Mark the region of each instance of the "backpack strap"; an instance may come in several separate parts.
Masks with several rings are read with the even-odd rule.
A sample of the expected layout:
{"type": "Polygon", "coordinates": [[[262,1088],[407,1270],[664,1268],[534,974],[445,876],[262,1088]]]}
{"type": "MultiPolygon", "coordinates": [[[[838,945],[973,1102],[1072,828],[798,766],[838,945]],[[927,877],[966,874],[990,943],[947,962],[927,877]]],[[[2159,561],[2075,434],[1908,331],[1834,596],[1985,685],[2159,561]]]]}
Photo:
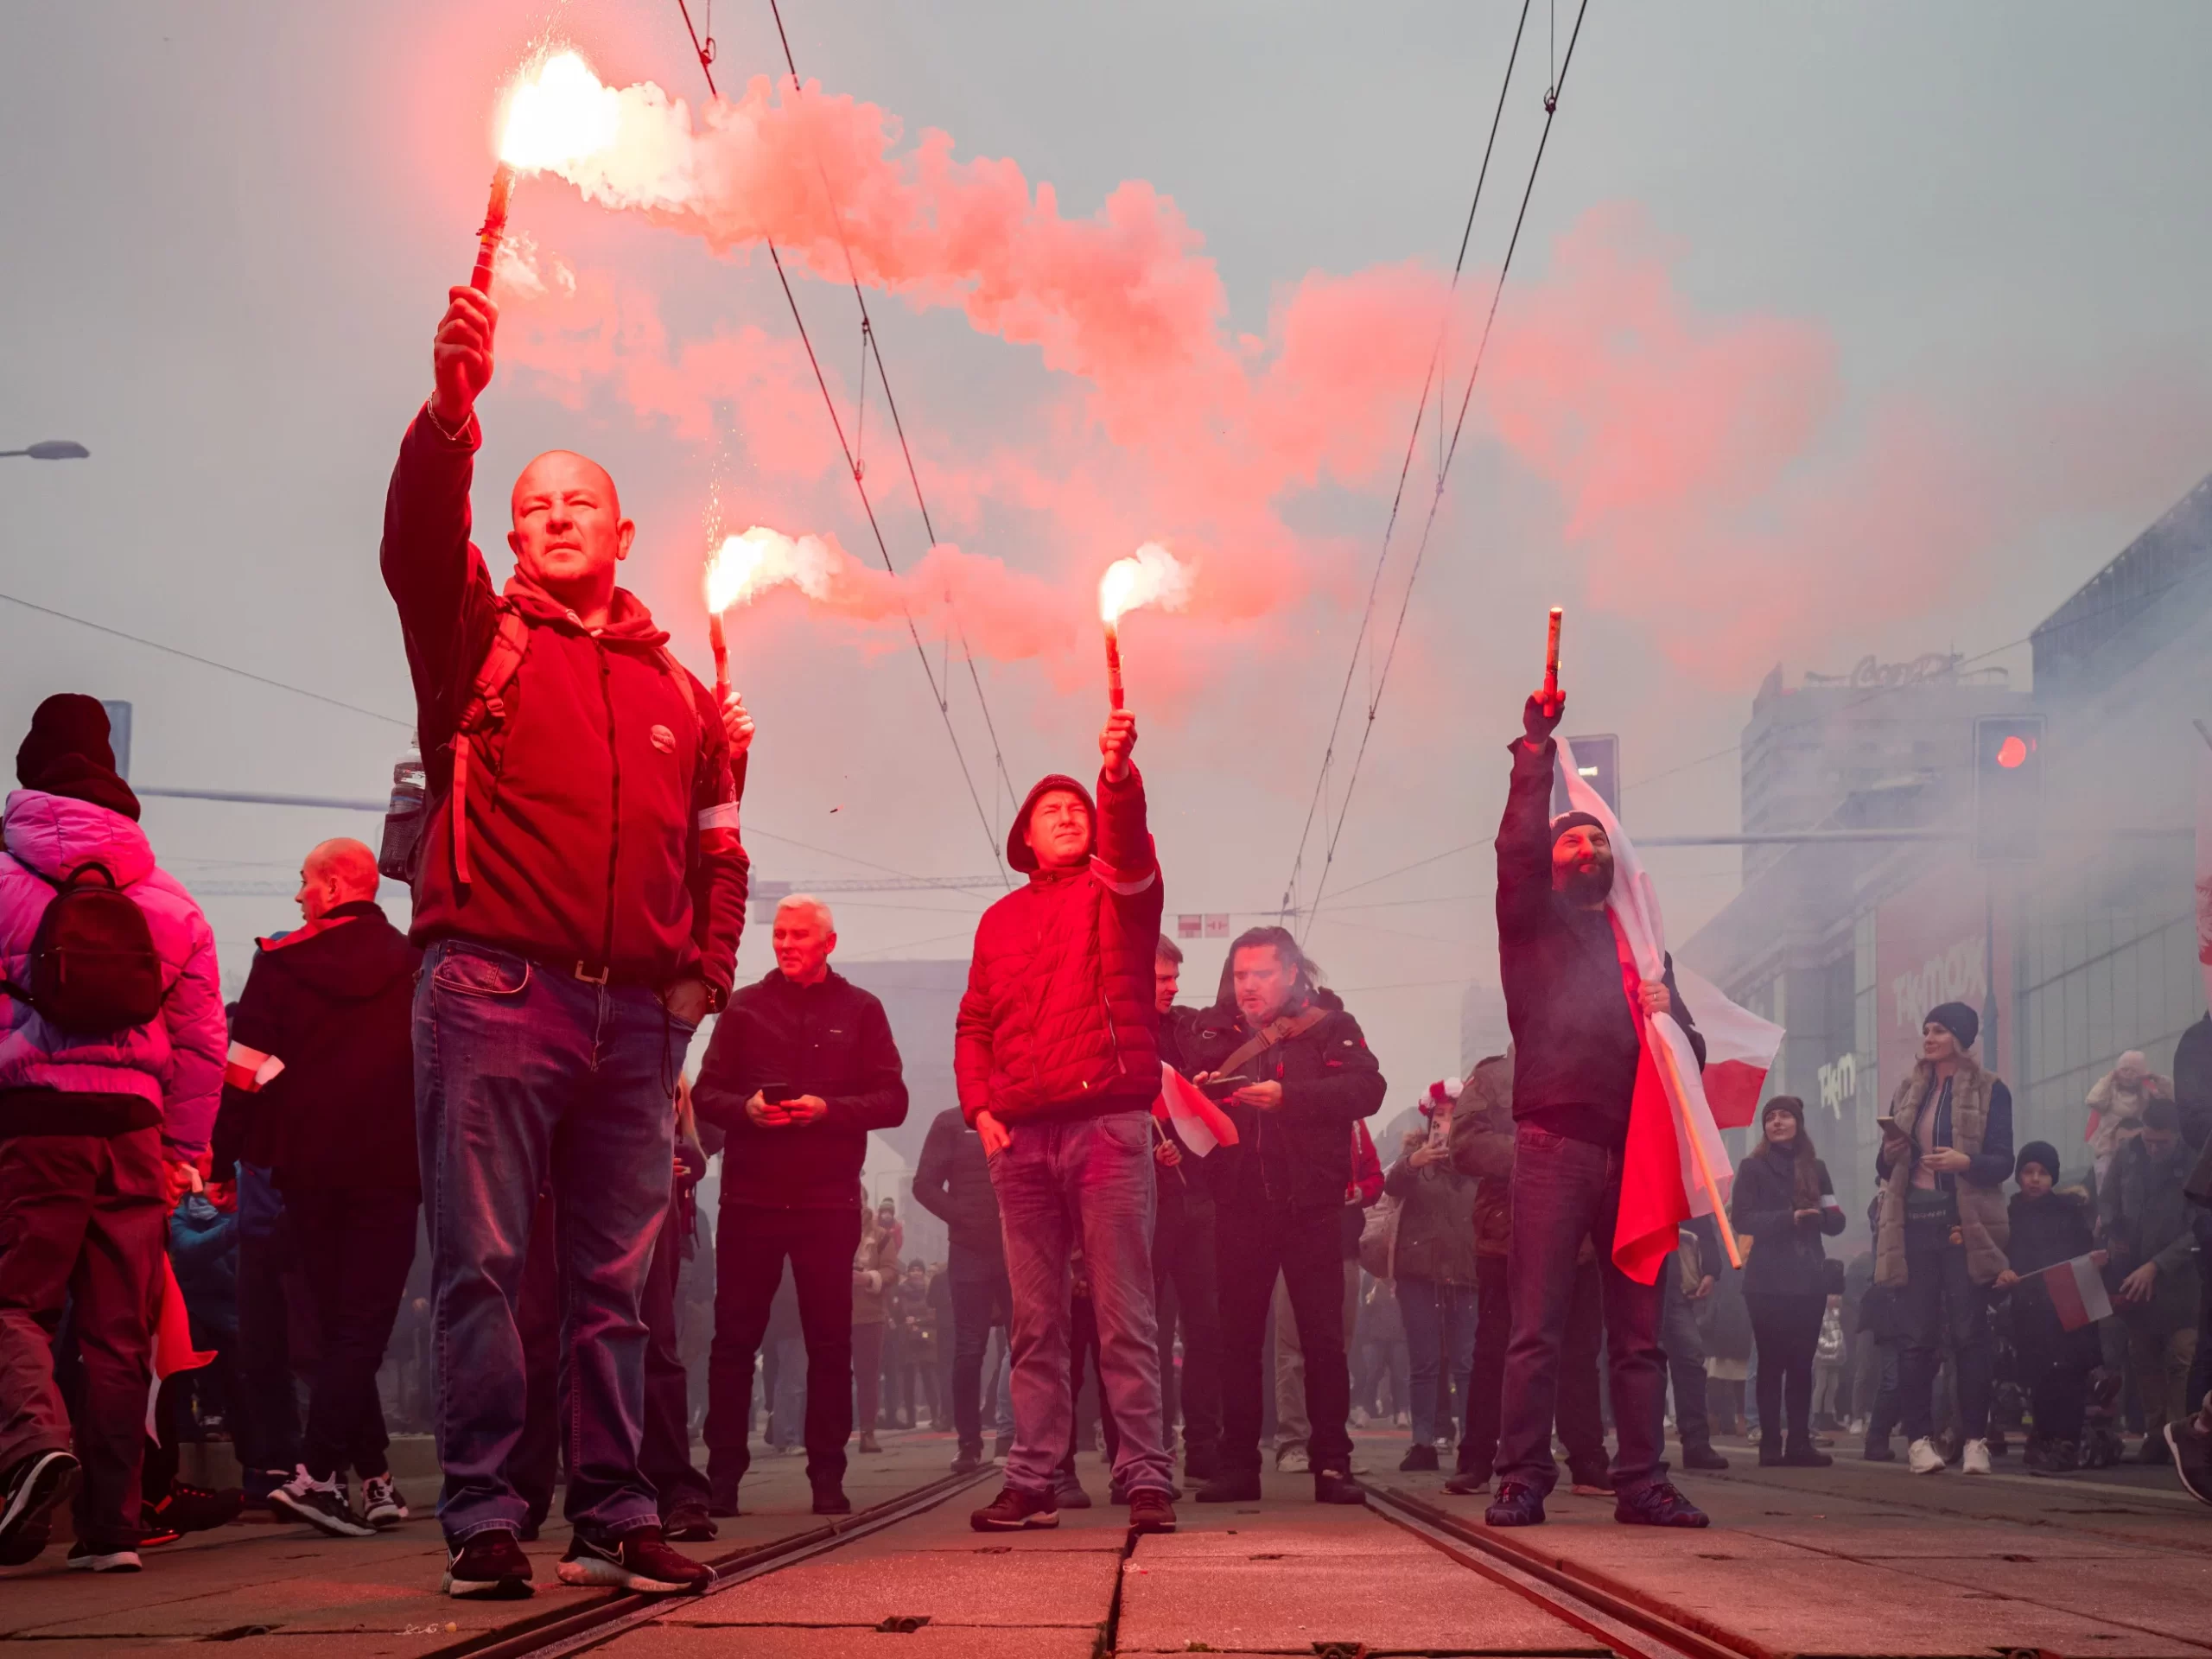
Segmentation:
{"type": "Polygon", "coordinates": [[[473,683],[472,694],[461,715],[452,741],[453,766],[451,790],[454,860],[457,882],[465,893],[470,883],[467,842],[467,798],[469,761],[474,739],[506,718],[504,693],[515,679],[530,643],[530,626],[518,607],[503,605],[499,609],[495,632],[473,683]]]}

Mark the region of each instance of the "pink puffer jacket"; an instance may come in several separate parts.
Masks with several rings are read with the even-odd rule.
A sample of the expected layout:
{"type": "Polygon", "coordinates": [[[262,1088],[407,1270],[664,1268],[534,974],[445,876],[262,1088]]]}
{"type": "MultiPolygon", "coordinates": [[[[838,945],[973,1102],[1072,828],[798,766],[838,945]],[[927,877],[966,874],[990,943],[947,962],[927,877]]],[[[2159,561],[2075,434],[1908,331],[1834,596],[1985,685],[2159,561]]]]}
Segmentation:
{"type": "Polygon", "coordinates": [[[26,1088],[141,1096],[162,1108],[163,1140],[179,1155],[196,1157],[207,1149],[219,1100],[226,1032],[213,936],[198,905],[178,882],[157,868],[145,834],[134,821],[115,811],[67,797],[20,789],[9,794],[0,827],[0,977],[23,983],[29,975],[31,945],[57,881],[88,861],[103,864],[143,912],[170,986],[160,1020],[113,1037],[92,1038],[57,1031],[22,1001],[0,992],[0,1090],[26,1088]]]}

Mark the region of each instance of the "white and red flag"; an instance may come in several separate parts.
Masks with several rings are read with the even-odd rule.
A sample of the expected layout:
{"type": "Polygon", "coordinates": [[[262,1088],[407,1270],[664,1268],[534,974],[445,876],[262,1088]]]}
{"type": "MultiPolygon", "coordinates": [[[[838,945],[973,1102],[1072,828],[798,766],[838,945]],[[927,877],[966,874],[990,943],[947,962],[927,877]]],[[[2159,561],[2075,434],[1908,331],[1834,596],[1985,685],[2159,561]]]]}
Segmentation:
{"type": "Polygon", "coordinates": [[[2034,1275],[2044,1287],[2065,1332],[2077,1331],[2113,1315],[2114,1311],[2101,1274],[2088,1255],[2084,1255],[2045,1268],[2034,1275]]]}
{"type": "MultiPolygon", "coordinates": [[[[2198,756],[2197,817],[2196,844],[2195,888],[2197,950],[2208,1004],[2212,1004],[2212,752],[2198,756]]],[[[2198,721],[2196,730],[2212,751],[2212,734],[2198,721]]]]}
{"type": "Polygon", "coordinates": [[[167,1376],[207,1365],[218,1356],[213,1351],[197,1351],[193,1345],[187,1304],[166,1252],[162,1258],[162,1284],[151,1365],[152,1376],[147,1402],[146,1433],[149,1440],[159,1440],[155,1411],[161,1388],[167,1376]]]}
{"type": "Polygon", "coordinates": [[[1600,795],[1581,776],[1567,741],[1556,745],[1560,770],[1573,809],[1591,814],[1605,829],[1614,856],[1614,877],[1608,905],[1624,963],[1624,993],[1638,1023],[1641,1051],[1631,1106],[1612,1256],[1619,1269],[1643,1284],[1654,1283],[1665,1259],[1677,1246],[1679,1223],[1694,1215],[1714,1214],[1724,1207],[1734,1172],[1705,1093],[1694,1049],[1670,1013],[1644,1015],[1633,982],[1662,978],[1666,957],[1663,925],[1655,890],[1637,855],[1600,795]]]}
{"type": "Polygon", "coordinates": [[[1731,1001],[1715,985],[1679,963],[1675,968],[1677,989],[1695,1025],[1707,1041],[1707,1056],[1702,1073],[1704,1090],[1716,1125],[1722,1129],[1746,1127],[1754,1122],[1766,1078],[1785,1034],[1783,1028],[1731,1001]]]}
{"type": "Polygon", "coordinates": [[[1162,1062],[1162,1090],[1152,1106],[1154,1116],[1173,1125],[1181,1142],[1198,1156],[1205,1156],[1217,1146],[1236,1144],[1239,1137],[1233,1122],[1219,1106],[1173,1067],[1162,1062]]]}

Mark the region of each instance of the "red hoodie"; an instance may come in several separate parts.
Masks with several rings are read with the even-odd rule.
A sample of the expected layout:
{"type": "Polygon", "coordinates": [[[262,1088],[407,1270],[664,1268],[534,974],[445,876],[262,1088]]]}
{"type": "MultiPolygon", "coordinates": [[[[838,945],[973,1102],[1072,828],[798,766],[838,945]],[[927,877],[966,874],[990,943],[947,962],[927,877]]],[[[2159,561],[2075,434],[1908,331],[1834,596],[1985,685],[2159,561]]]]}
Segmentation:
{"type": "Polygon", "coordinates": [[[1091,799],[1072,779],[1049,776],[1032,789],[1008,835],[1008,862],[1030,871],[1029,883],[995,902],[978,922],[969,984],[957,1019],[956,1073],[961,1111],[969,1126],[985,1109],[1007,1123],[1147,1109],[1160,1089],[1154,966],[1164,898],[1141,778],[1134,767],[1119,784],[1100,775],[1090,861],[1070,870],[1039,871],[1022,835],[1039,796],[1062,788],[1091,799]]]}
{"type": "Polygon", "coordinates": [[[485,563],[470,540],[469,492],[478,427],[451,441],[419,414],[403,442],[387,496],[381,565],[400,615],[418,707],[418,733],[434,808],[422,848],[410,938],[418,945],[455,935],[510,950],[557,969],[659,988],[694,975],[707,981],[719,1007],[731,986],[749,865],[740,842],[727,737],[707,690],[692,678],[690,694],[667,670],[664,633],[634,595],[617,588],[608,624],[597,631],[518,579],[495,597],[485,563]],[[456,880],[452,829],[453,735],[506,604],[529,623],[530,646],[501,698],[505,716],[474,743],[467,798],[468,882],[456,880]]]}

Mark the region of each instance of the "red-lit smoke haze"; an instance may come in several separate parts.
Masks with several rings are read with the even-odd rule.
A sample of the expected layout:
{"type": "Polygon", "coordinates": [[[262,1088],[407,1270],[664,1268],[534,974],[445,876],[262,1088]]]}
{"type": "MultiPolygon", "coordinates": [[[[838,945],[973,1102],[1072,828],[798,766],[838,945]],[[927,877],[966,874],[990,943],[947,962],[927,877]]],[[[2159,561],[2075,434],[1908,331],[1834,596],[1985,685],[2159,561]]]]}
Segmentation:
{"type": "MultiPolygon", "coordinates": [[[[940,130],[903,149],[897,119],[869,103],[754,79],[738,97],[691,111],[650,84],[621,90],[616,143],[562,170],[588,198],[736,253],[773,237],[787,265],[897,296],[915,309],[957,308],[975,331],[1032,349],[1061,390],[981,447],[910,421],[918,463],[941,525],[971,537],[989,506],[1020,512],[1046,530],[1019,562],[944,543],[895,582],[836,547],[842,575],[815,603],[873,631],[904,632],[905,617],[957,613],[975,651],[997,659],[1061,658],[1090,625],[1091,588],[1106,562],[1157,538],[1198,567],[1191,616],[1249,639],[1280,641],[1315,593],[1353,599],[1374,544],[1293,528],[1302,499],[1340,488],[1388,500],[1446,297],[1444,274],[1411,264],[1309,276],[1277,293],[1263,336],[1231,333],[1223,282],[1176,205],[1143,181],[1124,182],[1088,219],[1063,218],[1055,193],[1006,160],[958,160],[940,130]]],[[[1832,341],[1818,324],[1777,317],[1700,315],[1674,283],[1669,250],[1632,206],[1592,209],[1553,247],[1548,270],[1516,274],[1499,315],[1471,424],[1558,492],[1566,563],[1553,590],[1614,612],[1644,619],[1667,656],[1715,688],[1737,690],[1782,650],[1812,653],[1958,599],[2037,515],[2099,506],[2186,466],[2178,446],[2202,423],[2167,422],[2173,453],[2113,452],[2096,416],[2103,402],[2139,392],[2025,390],[2032,419],[1969,439],[1929,408],[1888,398],[1849,418],[1832,341]]],[[[732,417],[756,480],[749,512],[798,536],[810,489],[842,467],[798,342],[747,321],[678,340],[644,287],[526,249],[502,267],[503,356],[575,402],[601,386],[683,442],[709,445],[732,417]]],[[[1484,562],[1533,556],[1501,538],[1463,473],[1433,556],[1484,562]]],[[[1494,273],[1471,270],[1460,288],[1447,363],[1462,376],[1494,273]]],[[[1417,454],[1407,511],[1417,527],[1433,480],[1417,454]]],[[[2201,388],[2161,390],[2201,412],[2201,388]]]]}

